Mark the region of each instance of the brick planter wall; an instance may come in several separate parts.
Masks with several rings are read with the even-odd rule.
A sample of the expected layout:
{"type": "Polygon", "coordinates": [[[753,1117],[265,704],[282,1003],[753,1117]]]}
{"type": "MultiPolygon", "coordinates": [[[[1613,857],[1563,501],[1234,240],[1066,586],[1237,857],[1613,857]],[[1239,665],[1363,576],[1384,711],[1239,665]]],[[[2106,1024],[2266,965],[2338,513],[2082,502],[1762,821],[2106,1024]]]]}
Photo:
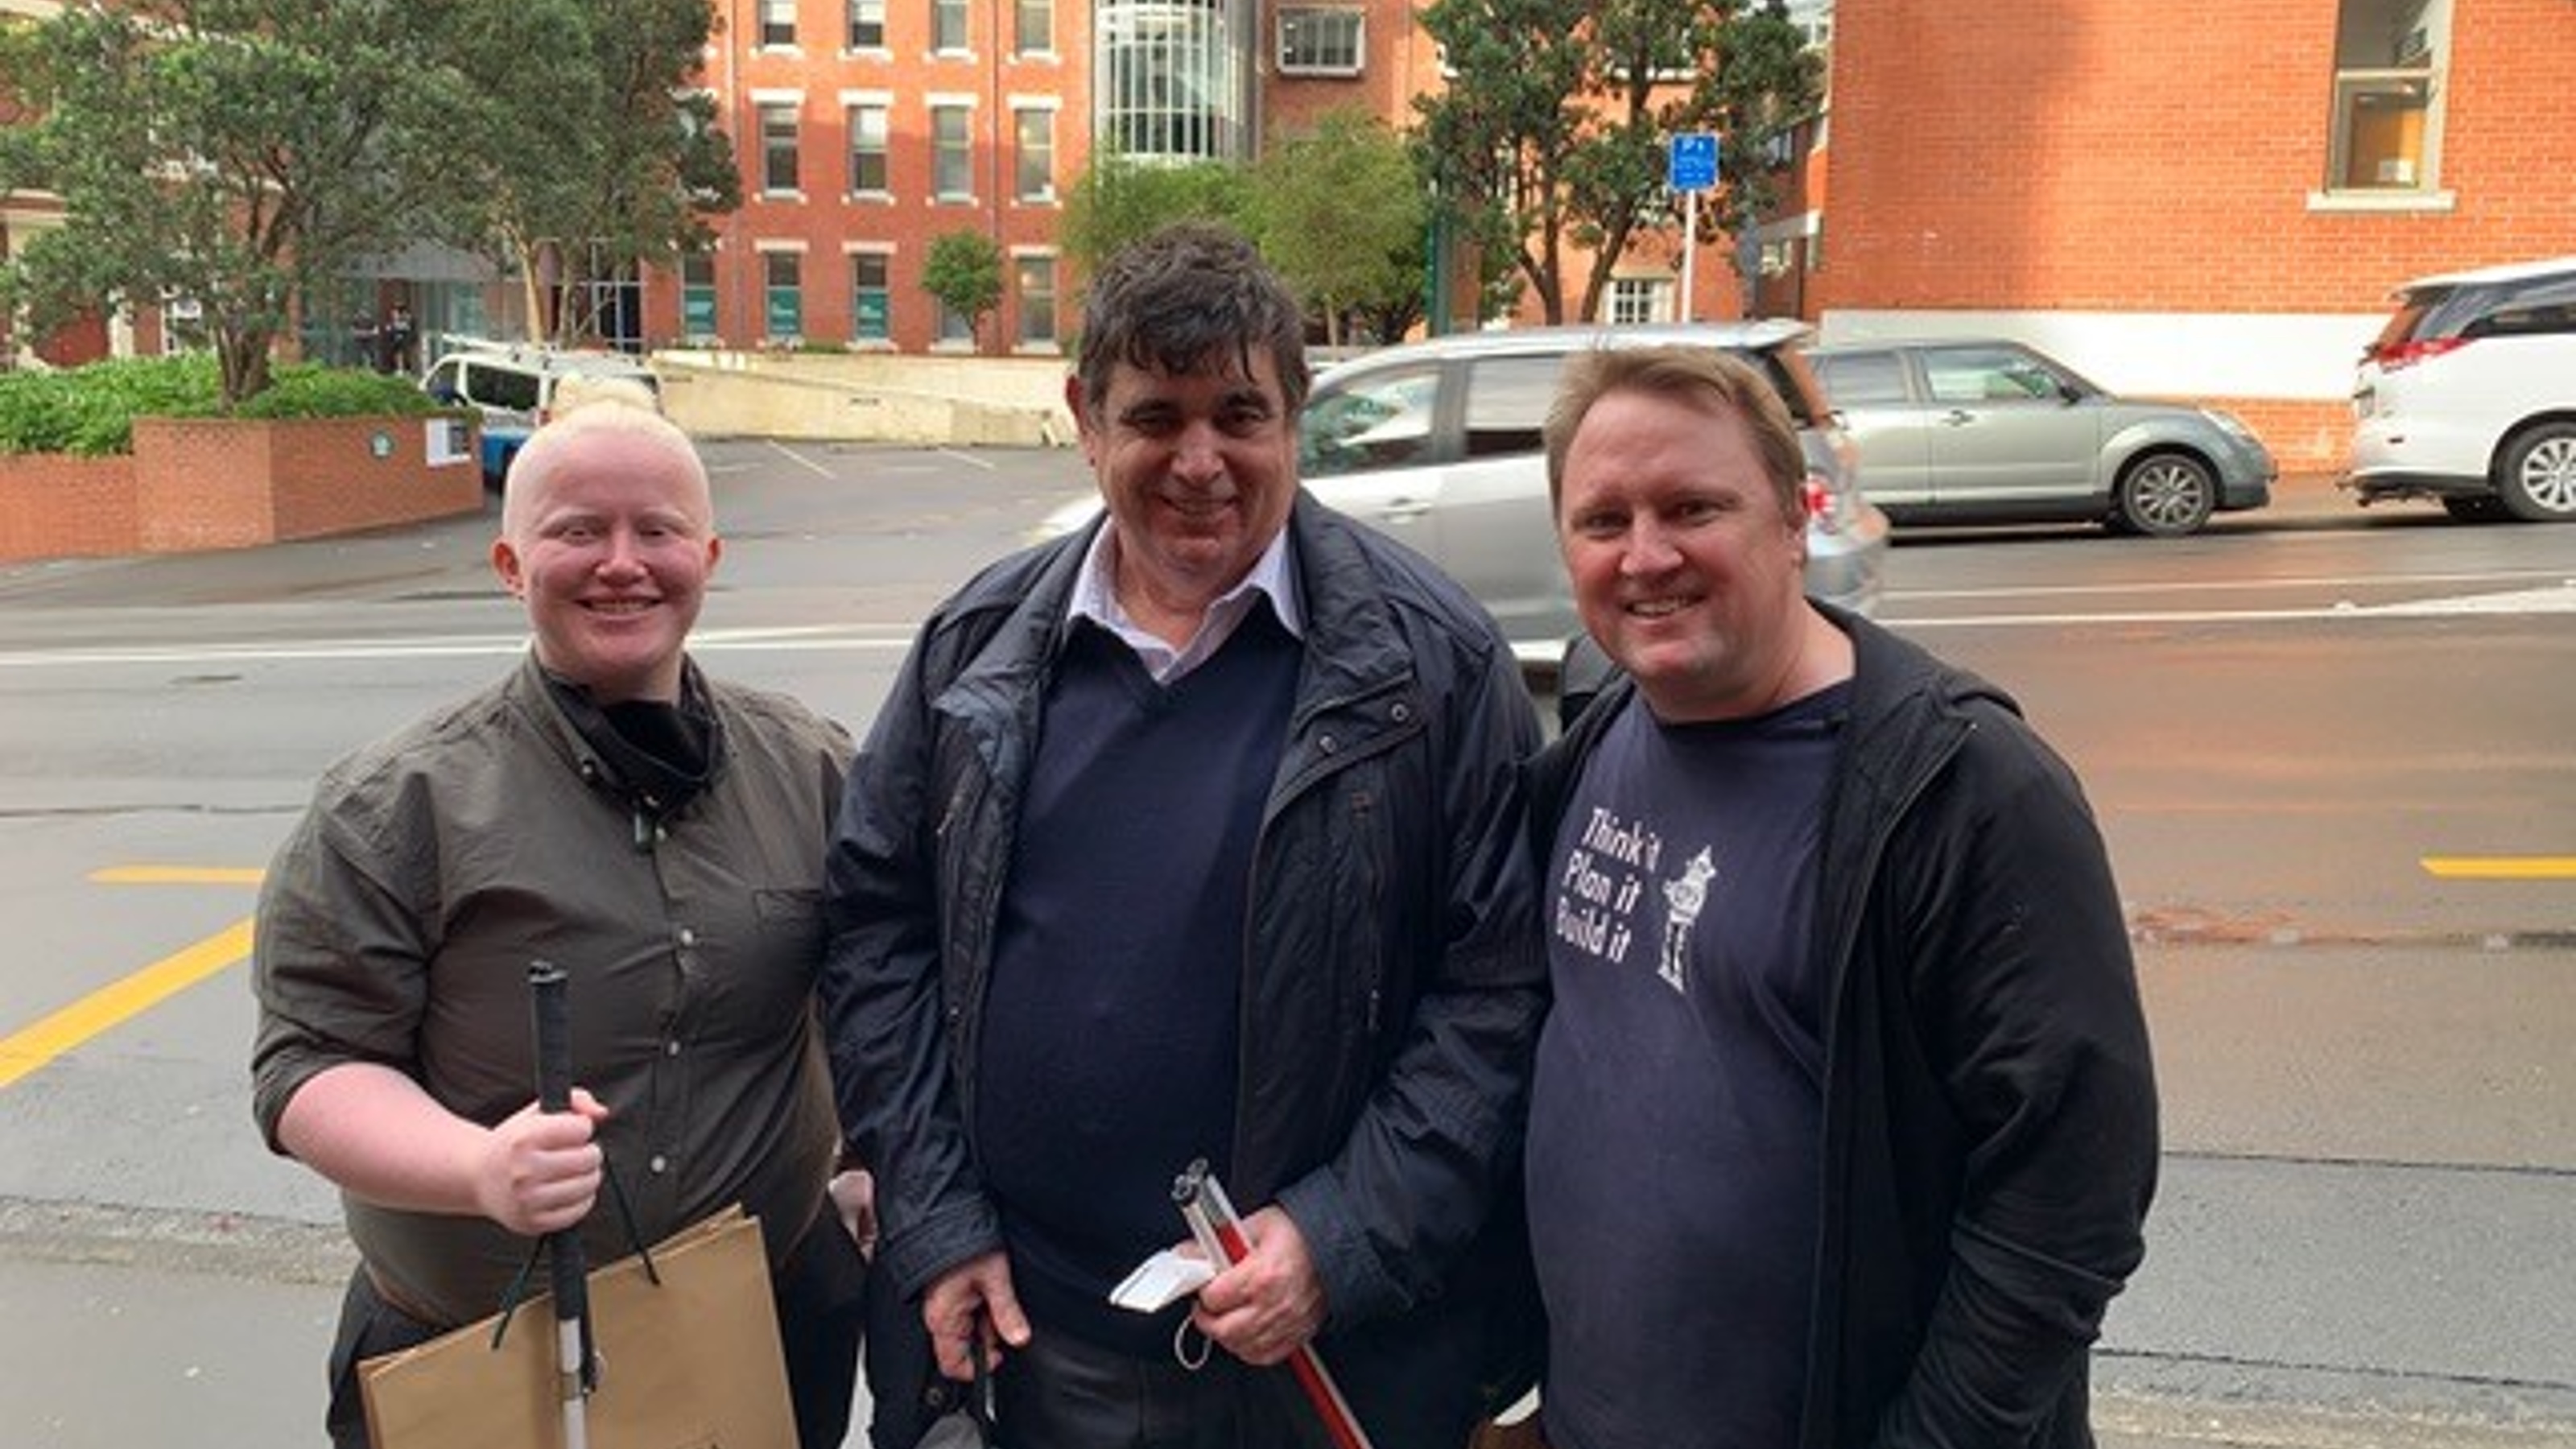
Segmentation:
{"type": "Polygon", "coordinates": [[[229,548],[316,537],[482,510],[485,499],[469,430],[448,419],[378,417],[310,420],[139,419],[131,458],[79,459],[36,454],[0,459],[0,558],[14,559],[229,548]],[[428,455],[433,428],[452,428],[447,460],[433,465],[428,455]]]}
{"type": "Polygon", "coordinates": [[[135,549],[139,535],[133,460],[129,457],[94,458],[52,454],[0,455],[0,560],[121,554],[135,549]]]}

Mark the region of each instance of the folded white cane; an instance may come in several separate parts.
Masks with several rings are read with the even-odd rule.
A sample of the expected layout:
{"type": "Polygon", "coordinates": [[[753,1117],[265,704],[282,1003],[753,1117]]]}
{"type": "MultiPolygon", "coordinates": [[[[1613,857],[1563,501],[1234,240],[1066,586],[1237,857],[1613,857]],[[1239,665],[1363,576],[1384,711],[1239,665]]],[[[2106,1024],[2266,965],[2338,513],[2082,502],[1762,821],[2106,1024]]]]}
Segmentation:
{"type": "MultiPolygon", "coordinates": [[[[1193,1235],[1212,1262],[1232,1265],[1249,1257],[1250,1245],[1242,1221],[1206,1161],[1195,1161],[1174,1181],[1173,1196],[1193,1235]]],[[[1373,1449],[1372,1443],[1311,1344],[1302,1344],[1289,1355],[1288,1364],[1338,1449],[1373,1449]]]]}

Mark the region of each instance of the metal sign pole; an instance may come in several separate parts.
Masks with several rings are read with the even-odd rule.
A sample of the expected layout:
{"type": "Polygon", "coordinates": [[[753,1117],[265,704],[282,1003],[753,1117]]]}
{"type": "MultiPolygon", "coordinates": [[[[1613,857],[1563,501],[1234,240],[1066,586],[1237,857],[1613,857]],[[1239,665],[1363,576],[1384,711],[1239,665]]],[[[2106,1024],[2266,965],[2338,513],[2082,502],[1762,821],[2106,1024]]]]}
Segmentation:
{"type": "Polygon", "coordinates": [[[1679,320],[1686,323],[1694,320],[1697,207],[1698,190],[1685,192],[1686,203],[1679,320]]]}

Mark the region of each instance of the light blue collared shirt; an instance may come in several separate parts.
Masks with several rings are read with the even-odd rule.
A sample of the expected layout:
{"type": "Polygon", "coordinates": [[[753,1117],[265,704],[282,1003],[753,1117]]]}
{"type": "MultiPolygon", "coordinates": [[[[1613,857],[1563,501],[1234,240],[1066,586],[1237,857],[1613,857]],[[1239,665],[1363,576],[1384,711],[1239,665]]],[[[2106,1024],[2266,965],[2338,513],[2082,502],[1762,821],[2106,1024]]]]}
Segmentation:
{"type": "Polygon", "coordinates": [[[1292,637],[1303,638],[1304,616],[1291,558],[1289,531],[1283,527],[1240,582],[1210,603],[1194,636],[1179,649],[1134,622],[1116,599],[1117,527],[1114,519],[1105,521],[1088,549],[1068,603],[1068,619],[1089,619],[1129,645],[1156,683],[1169,684],[1210,659],[1238,628],[1258,599],[1266,596],[1278,620],[1292,637]]]}

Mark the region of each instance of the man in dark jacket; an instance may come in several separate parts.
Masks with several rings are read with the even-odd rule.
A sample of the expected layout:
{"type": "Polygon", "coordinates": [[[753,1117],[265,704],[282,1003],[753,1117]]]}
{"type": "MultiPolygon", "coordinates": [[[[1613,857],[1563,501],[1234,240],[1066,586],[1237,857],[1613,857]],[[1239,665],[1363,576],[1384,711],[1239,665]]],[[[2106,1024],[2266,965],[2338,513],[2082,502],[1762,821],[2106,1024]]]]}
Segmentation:
{"type": "MultiPolygon", "coordinates": [[[[878,1176],[881,1280],[912,1297],[946,1378],[994,1360],[1001,1433],[1010,1444],[1271,1446],[1326,1442],[1283,1361],[1312,1342],[1380,1449],[1459,1445],[1476,1410],[1489,1206],[1516,1172],[1529,1060],[1544,997],[1534,889],[1520,844],[1515,773],[1538,733],[1513,657],[1482,610],[1417,556],[1318,505],[1296,486],[1296,418],[1307,384],[1297,306],[1246,243],[1216,228],[1183,225],[1131,247],[1092,281],[1071,405],[1106,504],[1104,521],[996,564],[938,609],[922,630],[854,770],[828,866],[826,1004],[843,1121],[878,1176]],[[1113,1307],[1109,1292],[1141,1259],[1186,1237],[1170,1189],[1193,1159],[1206,1159],[1248,1215],[1251,1256],[1161,1314],[1113,1307]]],[[[882,1368],[900,1358],[879,1333],[869,1349],[880,1445],[910,1443],[925,1393],[882,1368]]]]}
{"type": "Polygon", "coordinates": [[[2121,911],[2104,848],[2075,779],[1999,691],[1861,619],[1820,609],[1802,596],[1801,448],[1780,401],[1752,370],[1706,350],[1654,348],[1594,353],[1570,365],[1545,433],[1561,544],[1585,628],[1624,671],[1532,768],[1532,838],[1546,897],[1554,1004],[1541,1040],[1527,1154],[1532,1241],[1551,1327],[1542,1412],[1555,1449],[1628,1449],[1684,1443],[1795,1448],[2088,1446],[2088,1353],[2107,1303],[2137,1264],[2158,1151],[2150,1057],[2121,911]]]}

